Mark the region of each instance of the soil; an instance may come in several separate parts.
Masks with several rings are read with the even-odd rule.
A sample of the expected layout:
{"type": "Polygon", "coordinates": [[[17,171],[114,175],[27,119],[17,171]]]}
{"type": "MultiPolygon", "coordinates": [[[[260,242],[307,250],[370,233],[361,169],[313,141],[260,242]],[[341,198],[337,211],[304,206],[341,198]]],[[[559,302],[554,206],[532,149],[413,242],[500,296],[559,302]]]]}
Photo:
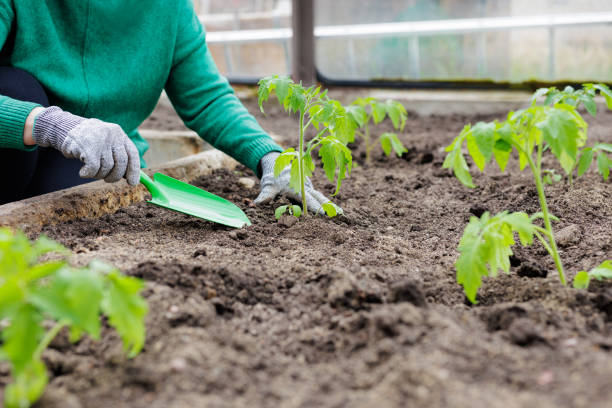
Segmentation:
{"type": "MultiPolygon", "coordinates": [[[[538,211],[537,195],[528,172],[518,172],[514,163],[505,175],[492,166],[481,176],[472,165],[477,188],[469,191],[441,167],[445,147],[466,123],[489,118],[453,116],[419,117],[412,114],[402,138],[410,151],[401,158],[386,158],[376,149],[373,166],[364,165],[361,145],[355,146],[358,165],[334,200],[347,214],[338,218],[274,219],[274,210],[285,198],[258,208],[252,204],[259,187],[245,188],[239,178],[254,177],[245,167],[232,172],[221,170],[195,181],[196,185],[234,201],[244,209],[254,224],[242,230],[234,230],[142,203],[98,219],[84,219],[45,228],[45,233],[74,250],[73,262],[84,265],[95,257],[113,263],[129,275],[144,278],[150,310],[147,320],[148,336],[144,352],[132,360],[124,359],[118,337],[107,327],[100,342],[85,340],[70,346],[64,332],[44,355],[52,378],[39,407],[372,407],[609,407],[612,400],[612,284],[596,282],[585,292],[560,285],[551,259],[540,245],[514,250],[511,274],[485,280],[476,305],[469,305],[455,279],[456,246],[469,218],[487,211],[538,211]]],[[[612,257],[612,189],[597,174],[589,173],[569,186],[566,180],[546,188],[551,211],[561,219],[556,224],[563,261],[570,276],[612,257]]],[[[267,118],[257,115],[265,129],[281,135],[294,134],[295,125],[270,104],[267,118]]],[[[591,122],[590,140],[612,142],[612,114],[602,112],[591,122]]],[[[314,178],[314,184],[329,196],[334,188],[319,171],[314,178]]],[[[6,369],[0,379],[7,382],[6,369]]],[[[247,105],[255,113],[252,100],[247,105]]]]}

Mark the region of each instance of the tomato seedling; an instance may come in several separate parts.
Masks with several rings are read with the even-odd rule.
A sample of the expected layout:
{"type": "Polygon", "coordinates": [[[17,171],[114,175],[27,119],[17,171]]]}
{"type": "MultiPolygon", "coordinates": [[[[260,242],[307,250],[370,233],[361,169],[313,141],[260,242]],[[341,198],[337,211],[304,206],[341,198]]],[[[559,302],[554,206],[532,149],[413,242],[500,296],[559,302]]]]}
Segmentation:
{"type": "Polygon", "coordinates": [[[475,303],[477,292],[482,283],[482,277],[487,276],[495,277],[499,269],[509,274],[510,266],[509,258],[513,253],[510,247],[515,244],[514,233],[518,233],[522,245],[530,245],[533,241],[536,228],[529,216],[523,212],[508,213],[504,212],[491,217],[486,211],[480,218],[473,216],[465,229],[458,248],[460,255],[455,265],[457,272],[457,282],[463,286],[465,294],[471,302],[475,303]]]}
{"type": "MultiPolygon", "coordinates": [[[[364,139],[365,144],[366,158],[366,163],[371,164],[371,152],[375,144],[372,140],[370,129],[370,122],[377,124],[381,123],[386,117],[390,118],[395,130],[403,131],[407,117],[407,113],[403,105],[397,101],[389,100],[382,102],[373,97],[357,98],[347,109],[347,112],[359,129],[364,129],[355,133],[364,139]]],[[[398,137],[396,133],[387,132],[380,135],[379,140],[383,151],[388,157],[393,150],[399,158],[407,150],[398,137]]]]}
{"type": "Polygon", "coordinates": [[[580,153],[584,148],[587,138],[587,124],[577,110],[578,103],[570,104],[561,96],[552,106],[539,106],[534,103],[529,108],[510,113],[504,122],[480,122],[473,126],[468,124],[446,149],[448,154],[443,164],[444,168],[452,169],[456,177],[466,186],[475,188],[463,152],[464,145],[479,170],[484,171],[485,165],[492,160],[496,161],[501,171],[505,170],[512,152],[518,153],[520,171],[529,166],[534,179],[541,211],[529,218],[525,213],[504,213],[491,217],[487,214],[480,219],[474,217],[466,228],[459,247],[460,257],[456,264],[458,282],[462,285],[470,301],[474,302],[483,276],[494,276],[499,269],[509,272],[508,256],[512,253],[510,248],[513,244],[512,231],[518,232],[523,245],[530,244],[534,235],[553,258],[561,283],[566,285],[566,279],[551,223],[556,218],[549,212],[544,189],[545,180],[551,174],[542,169],[542,160],[544,152],[549,150],[559,162],[564,172],[569,176],[577,166],[580,153]],[[534,220],[542,218],[544,227],[533,224],[534,220]]]}
{"type": "Polygon", "coordinates": [[[602,280],[605,279],[612,279],[612,261],[607,260],[597,267],[590,270],[589,272],[585,271],[581,271],[577,273],[574,279],[573,284],[574,288],[579,289],[587,289],[592,279],[602,280]]]}
{"type": "Polygon", "coordinates": [[[130,357],[137,355],[144,345],[145,335],[144,318],[147,312],[147,304],[139,293],[144,285],[140,280],[122,275],[117,269],[95,260],[86,268],[76,268],[69,265],[64,258],[39,263],[40,256],[50,252],[66,255],[70,252],[59,244],[43,236],[32,243],[23,233],[0,227],[0,321],[4,322],[1,333],[0,359],[8,361],[11,366],[12,381],[4,390],[6,408],[21,408],[28,407],[41,397],[48,380],[46,368],[42,360],[42,353],[62,328],[68,327],[71,341],[77,342],[85,332],[94,339],[99,339],[101,330],[100,315],[107,315],[109,324],[116,329],[122,339],[125,350],[130,357]],[[51,329],[45,331],[44,320],[54,323],[51,329]]]}
{"type": "Polygon", "coordinates": [[[295,216],[296,218],[300,216],[302,212],[300,207],[297,205],[282,205],[284,206],[279,206],[275,211],[275,217],[277,220],[281,218],[282,215],[288,212],[291,215],[295,216]]]}
{"type": "MultiPolygon", "coordinates": [[[[326,90],[322,91],[320,87],[313,86],[305,88],[300,84],[296,84],[289,77],[271,76],[259,80],[258,101],[260,109],[264,114],[263,103],[267,101],[272,93],[276,94],[279,103],[287,113],[299,113],[299,141],[297,151],[294,147],[286,149],[276,160],[274,171],[276,178],[288,166],[290,166],[290,187],[302,197],[302,214],[307,215],[308,211],[305,193],[305,180],[313,174],[315,167],[312,155],[316,148],[321,158],[326,176],[330,181],[336,180],[336,188],[334,195],[338,193],[343,179],[350,175],[352,167],[352,157],[351,152],[345,145],[354,138],[356,126],[349,117],[345,108],[338,101],[328,98],[326,90]],[[314,137],[307,142],[305,140],[305,132],[312,126],[316,131],[314,137]]],[[[322,206],[328,216],[333,217],[341,212],[340,208],[330,201],[322,206]]]]}
{"type": "MultiPolygon", "coordinates": [[[[569,86],[560,91],[556,87],[546,88],[542,88],[536,91],[532,99],[532,105],[537,104],[537,99],[545,96],[544,105],[553,106],[560,103],[567,104],[578,108],[582,105],[591,116],[595,117],[597,113],[597,105],[595,98],[599,93],[604,99],[609,110],[612,109],[612,92],[608,86],[604,84],[584,84],[582,89],[575,89],[569,86]]],[[[586,147],[582,150],[582,154],[577,164],[577,176],[580,177],[591,167],[594,159],[596,159],[598,173],[603,177],[604,181],[608,180],[612,166],[612,159],[609,158],[609,154],[612,153],[612,144],[598,143],[591,147],[586,147]]],[[[571,184],[574,172],[570,172],[569,179],[571,184]]]]}

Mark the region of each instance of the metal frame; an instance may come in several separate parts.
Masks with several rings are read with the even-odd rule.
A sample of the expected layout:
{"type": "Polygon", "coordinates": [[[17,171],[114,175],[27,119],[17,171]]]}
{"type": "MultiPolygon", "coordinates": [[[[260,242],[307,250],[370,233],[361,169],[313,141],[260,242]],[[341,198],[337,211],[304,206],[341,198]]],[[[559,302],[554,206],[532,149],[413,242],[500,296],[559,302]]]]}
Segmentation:
{"type": "MultiPolygon", "coordinates": [[[[418,40],[420,36],[426,36],[473,33],[483,33],[478,49],[479,69],[484,72],[486,68],[486,58],[484,34],[490,32],[524,29],[545,28],[549,30],[549,72],[550,80],[555,80],[555,31],[559,28],[612,24],[612,12],[565,14],[556,14],[537,16],[501,17],[470,19],[462,19],[404,22],[313,27],[311,31],[313,4],[312,0],[293,0],[294,8],[293,24],[299,34],[293,39],[294,45],[299,43],[300,58],[292,58],[293,65],[306,66],[302,73],[292,69],[297,80],[307,80],[312,74],[308,67],[314,68],[314,41],[310,41],[311,32],[315,39],[349,38],[348,49],[353,71],[355,63],[354,55],[350,51],[354,48],[353,39],[403,36],[411,38],[412,70],[415,77],[420,78],[420,53],[418,40]]],[[[272,29],[208,32],[207,37],[208,44],[219,44],[226,47],[231,44],[258,42],[280,42],[285,44],[293,38],[293,30],[289,28],[272,29]]],[[[241,82],[254,82],[244,77],[241,82]]],[[[319,75],[324,82],[329,80],[319,75]]],[[[233,80],[230,72],[228,77],[233,80]]]]}

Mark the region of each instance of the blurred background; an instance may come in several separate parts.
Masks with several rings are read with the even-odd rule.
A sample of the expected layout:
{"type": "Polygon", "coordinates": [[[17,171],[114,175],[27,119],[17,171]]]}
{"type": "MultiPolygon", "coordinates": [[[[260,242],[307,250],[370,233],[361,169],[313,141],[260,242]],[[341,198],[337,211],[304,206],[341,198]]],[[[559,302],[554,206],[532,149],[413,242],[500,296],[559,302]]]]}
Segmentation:
{"type": "MultiPolygon", "coordinates": [[[[315,40],[315,63],[320,81],[404,82],[463,82],[491,82],[504,86],[530,81],[543,82],[574,82],[597,81],[610,82],[612,78],[612,0],[322,0],[314,0],[315,40]]],[[[266,75],[291,73],[291,40],[292,0],[194,0],[199,15],[207,30],[209,46],[221,71],[232,80],[248,82],[266,75]]]]}

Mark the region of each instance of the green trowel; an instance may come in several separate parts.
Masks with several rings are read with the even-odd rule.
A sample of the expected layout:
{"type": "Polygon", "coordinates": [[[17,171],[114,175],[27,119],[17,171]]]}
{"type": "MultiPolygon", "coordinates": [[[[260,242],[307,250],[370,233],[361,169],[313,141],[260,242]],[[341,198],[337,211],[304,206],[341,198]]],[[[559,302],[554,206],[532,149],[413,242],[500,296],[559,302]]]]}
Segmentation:
{"type": "Polygon", "coordinates": [[[152,179],[141,171],[140,174],[140,181],[148,189],[153,198],[148,202],[159,206],[221,224],[237,228],[251,225],[250,221],[244,212],[237,206],[231,202],[213,194],[189,184],[160,173],[155,173],[152,179]]]}

